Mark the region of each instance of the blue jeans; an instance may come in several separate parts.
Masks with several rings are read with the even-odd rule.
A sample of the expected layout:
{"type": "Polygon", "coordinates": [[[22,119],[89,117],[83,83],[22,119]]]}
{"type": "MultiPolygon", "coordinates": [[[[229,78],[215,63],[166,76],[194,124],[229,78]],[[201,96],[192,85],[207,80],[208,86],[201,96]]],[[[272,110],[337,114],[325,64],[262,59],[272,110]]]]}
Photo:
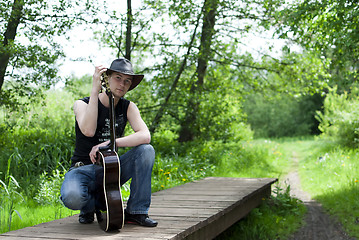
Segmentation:
{"type": "MultiPolygon", "coordinates": [[[[130,191],[130,196],[127,205],[126,211],[131,214],[148,214],[151,201],[151,175],[155,157],[155,152],[153,147],[149,144],[144,144],[133,148],[121,156],[120,157],[121,174],[120,181],[121,186],[131,178],[130,191]]],[[[81,210],[82,213],[94,212],[97,206],[99,191],[101,191],[103,169],[100,165],[91,164],[89,165],[81,166],[76,168],[72,168],[66,173],[64,181],[61,188],[61,199],[65,206],[73,210],[81,210]]]]}

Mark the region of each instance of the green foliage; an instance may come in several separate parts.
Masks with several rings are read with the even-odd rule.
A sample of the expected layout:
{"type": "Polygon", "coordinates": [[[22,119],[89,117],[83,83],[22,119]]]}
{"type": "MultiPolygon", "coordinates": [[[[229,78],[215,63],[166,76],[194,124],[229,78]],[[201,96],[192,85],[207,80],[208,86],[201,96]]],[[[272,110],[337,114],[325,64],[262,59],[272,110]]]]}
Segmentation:
{"type": "Polygon", "coordinates": [[[277,22],[277,33],[280,33],[282,38],[286,38],[290,37],[310,50],[314,51],[320,56],[331,61],[328,69],[332,75],[330,85],[338,85],[340,91],[347,90],[358,79],[358,64],[357,60],[359,55],[358,44],[359,34],[357,30],[357,26],[359,21],[357,0],[338,0],[316,1],[300,1],[294,1],[287,7],[278,11],[276,16],[277,22]]]}
{"type": "Polygon", "coordinates": [[[180,157],[175,155],[172,157],[162,157],[160,156],[156,158],[156,163],[153,170],[152,187],[152,191],[156,191],[169,188],[199,179],[212,175],[215,168],[215,166],[206,162],[200,162],[190,157],[180,157]]]}
{"type": "MultiPolygon", "coordinates": [[[[49,173],[56,169],[65,167],[69,167],[69,162],[74,146],[74,120],[71,108],[72,104],[72,98],[67,94],[60,91],[56,92],[50,91],[42,105],[34,105],[26,114],[19,112],[6,113],[4,117],[3,122],[0,126],[0,142],[2,143],[0,147],[2,154],[0,157],[0,172],[9,172],[19,181],[20,185],[29,185],[33,186],[23,189],[33,195],[36,191],[36,184],[39,180],[37,176],[41,174],[45,171],[49,173]]],[[[0,176],[0,179],[4,180],[4,176],[0,176]]]]}
{"type": "Polygon", "coordinates": [[[323,90],[327,88],[331,77],[330,73],[328,71],[330,60],[325,58],[321,58],[315,53],[308,51],[299,53],[292,50],[287,46],[282,47],[282,56],[280,61],[267,56],[262,58],[262,65],[271,70],[262,81],[263,81],[261,89],[265,91],[269,89],[272,91],[292,95],[299,95],[297,96],[312,94],[322,94],[323,90]]]}
{"type": "Polygon", "coordinates": [[[6,175],[5,179],[7,180],[5,182],[1,180],[0,181],[0,197],[1,195],[0,202],[0,232],[9,231],[11,230],[11,225],[12,227],[14,213],[16,213],[21,220],[21,216],[18,210],[15,209],[16,205],[20,203],[24,200],[21,194],[19,193],[20,187],[19,183],[16,180],[12,175],[6,175]]]}
{"type": "Polygon", "coordinates": [[[88,1],[62,0],[50,1],[46,0],[14,1],[0,0],[0,35],[0,106],[13,110],[20,109],[27,105],[37,101],[41,101],[45,90],[47,90],[59,81],[58,70],[58,61],[65,56],[61,45],[68,36],[66,36],[67,31],[75,25],[83,22],[87,22],[86,15],[97,7],[96,1],[88,1]]]}
{"type": "Polygon", "coordinates": [[[350,95],[346,91],[342,94],[337,94],[337,87],[330,89],[329,93],[326,96],[324,103],[324,112],[317,112],[317,118],[320,122],[319,128],[323,133],[322,137],[327,137],[337,142],[343,146],[353,148],[357,148],[359,145],[359,99],[357,93],[353,91],[350,95]]]}
{"type": "Polygon", "coordinates": [[[290,196],[290,185],[286,189],[282,189],[277,186],[273,192],[273,194],[269,199],[265,199],[263,203],[259,207],[254,209],[244,218],[216,238],[216,240],[227,239],[265,240],[280,239],[285,239],[299,227],[302,222],[297,219],[302,219],[306,211],[305,206],[297,199],[290,196]]]}
{"type": "Polygon", "coordinates": [[[217,150],[214,153],[213,158],[217,166],[215,174],[217,176],[246,177],[279,177],[282,173],[287,171],[288,167],[288,162],[286,157],[283,153],[281,145],[277,143],[265,140],[254,140],[256,141],[238,142],[234,142],[218,145],[213,149],[217,150]]]}
{"type": "Polygon", "coordinates": [[[92,76],[86,75],[79,78],[73,76],[70,78],[66,80],[64,89],[66,92],[71,93],[73,100],[81,99],[82,98],[90,95],[90,91],[92,86],[92,76]]]}
{"type": "Polygon", "coordinates": [[[318,124],[315,118],[316,111],[319,110],[322,104],[322,97],[318,95],[297,97],[283,94],[271,96],[269,92],[268,96],[257,93],[249,95],[245,98],[246,100],[244,104],[244,110],[247,115],[247,120],[255,134],[255,137],[271,138],[286,137],[303,136],[315,133],[317,133],[317,126],[318,124]]]}
{"type": "Polygon", "coordinates": [[[39,188],[38,192],[34,198],[35,201],[41,205],[57,205],[61,204],[60,197],[60,191],[62,183],[64,179],[65,173],[61,172],[57,169],[52,172],[52,175],[50,175],[46,172],[40,175],[40,181],[39,188]]]}

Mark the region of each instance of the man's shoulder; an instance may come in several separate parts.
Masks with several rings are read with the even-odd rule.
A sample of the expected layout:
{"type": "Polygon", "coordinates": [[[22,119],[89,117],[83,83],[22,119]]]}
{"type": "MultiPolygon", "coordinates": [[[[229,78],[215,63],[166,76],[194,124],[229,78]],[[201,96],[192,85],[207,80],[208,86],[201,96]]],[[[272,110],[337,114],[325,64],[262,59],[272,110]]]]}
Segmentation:
{"type": "Polygon", "coordinates": [[[79,99],[79,100],[84,102],[88,104],[89,102],[90,97],[88,97],[90,96],[86,97],[79,99]]]}
{"type": "Polygon", "coordinates": [[[122,108],[127,109],[129,105],[129,104],[132,102],[124,98],[122,98],[121,97],[120,102],[119,106],[120,104],[122,108]]]}
{"type": "Polygon", "coordinates": [[[90,97],[86,97],[78,99],[74,102],[82,102],[89,103],[90,97]]]}

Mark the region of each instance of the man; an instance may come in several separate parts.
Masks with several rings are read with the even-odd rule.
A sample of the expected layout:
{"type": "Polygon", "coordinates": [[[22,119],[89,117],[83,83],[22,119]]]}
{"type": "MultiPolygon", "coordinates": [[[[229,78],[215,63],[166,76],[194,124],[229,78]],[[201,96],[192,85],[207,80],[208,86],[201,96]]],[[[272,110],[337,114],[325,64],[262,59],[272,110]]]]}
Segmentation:
{"type": "Polygon", "coordinates": [[[109,126],[109,98],[105,92],[99,93],[101,86],[101,75],[106,72],[108,76],[109,86],[114,98],[116,122],[116,147],[134,147],[120,157],[121,176],[120,180],[121,186],[131,178],[130,195],[125,212],[125,222],[135,223],[143,226],[156,227],[158,223],[148,216],[151,199],[151,176],[155,155],[153,147],[149,144],[151,139],[150,133],[135,104],[123,98],[126,93],[136,87],[143,79],[143,75],[134,74],[131,62],[124,58],[120,58],[113,61],[109,69],[103,66],[96,67],[93,77],[92,89],[90,96],[76,101],[73,107],[76,119],[75,125],[76,135],[76,144],[74,153],[71,159],[72,163],[70,170],[66,174],[61,189],[61,198],[65,206],[74,210],[80,210],[79,223],[93,223],[95,210],[97,218],[101,217],[98,208],[101,185],[97,174],[103,172],[101,165],[94,165],[99,147],[108,145],[110,137],[109,126]],[[130,124],[135,133],[122,138],[127,120],[130,124]]]}

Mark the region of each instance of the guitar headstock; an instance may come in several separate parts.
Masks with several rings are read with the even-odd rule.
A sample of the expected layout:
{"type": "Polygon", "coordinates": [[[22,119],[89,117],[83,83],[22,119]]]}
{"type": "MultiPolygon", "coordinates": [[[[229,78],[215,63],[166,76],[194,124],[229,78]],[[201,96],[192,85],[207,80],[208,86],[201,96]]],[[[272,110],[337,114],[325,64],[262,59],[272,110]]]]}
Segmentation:
{"type": "Polygon", "coordinates": [[[111,91],[109,86],[108,75],[104,72],[101,76],[101,80],[102,90],[104,90],[105,91],[107,95],[109,95],[111,91]]]}

